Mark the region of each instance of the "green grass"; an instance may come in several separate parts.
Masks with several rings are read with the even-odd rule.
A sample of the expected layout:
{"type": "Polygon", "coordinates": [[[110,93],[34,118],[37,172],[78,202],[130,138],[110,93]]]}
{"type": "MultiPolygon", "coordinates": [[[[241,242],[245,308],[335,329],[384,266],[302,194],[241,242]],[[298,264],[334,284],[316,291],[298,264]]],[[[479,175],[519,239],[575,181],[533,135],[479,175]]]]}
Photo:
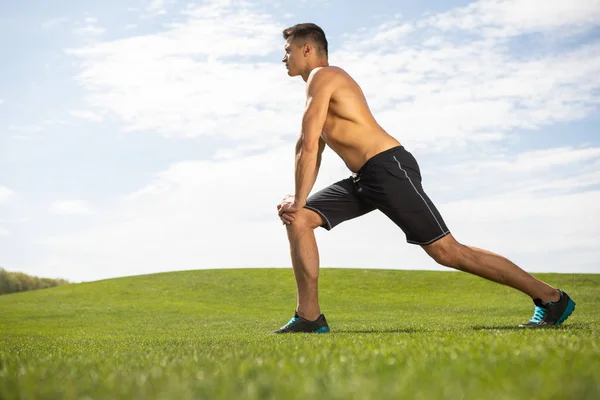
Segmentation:
{"type": "Polygon", "coordinates": [[[291,270],[249,270],[190,271],[121,278],[0,296],[0,399],[341,399],[599,399],[600,388],[600,275],[574,275],[540,274],[536,276],[569,292],[578,305],[574,314],[560,329],[526,330],[513,328],[529,319],[534,308],[528,297],[514,290],[463,273],[444,272],[322,269],[319,299],[333,331],[325,335],[267,335],[288,321],[295,308],[295,287],[291,270]]]}

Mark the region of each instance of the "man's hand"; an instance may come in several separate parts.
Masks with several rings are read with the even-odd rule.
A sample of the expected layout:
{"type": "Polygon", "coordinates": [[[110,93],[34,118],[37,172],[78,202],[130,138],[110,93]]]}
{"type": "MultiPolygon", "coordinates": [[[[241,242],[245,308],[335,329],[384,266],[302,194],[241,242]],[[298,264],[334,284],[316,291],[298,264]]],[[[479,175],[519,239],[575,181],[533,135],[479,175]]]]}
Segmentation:
{"type": "Polygon", "coordinates": [[[295,219],[295,213],[299,210],[304,207],[305,203],[303,204],[296,201],[295,196],[291,195],[286,195],[281,202],[277,205],[278,214],[283,224],[288,225],[292,223],[295,219]]]}

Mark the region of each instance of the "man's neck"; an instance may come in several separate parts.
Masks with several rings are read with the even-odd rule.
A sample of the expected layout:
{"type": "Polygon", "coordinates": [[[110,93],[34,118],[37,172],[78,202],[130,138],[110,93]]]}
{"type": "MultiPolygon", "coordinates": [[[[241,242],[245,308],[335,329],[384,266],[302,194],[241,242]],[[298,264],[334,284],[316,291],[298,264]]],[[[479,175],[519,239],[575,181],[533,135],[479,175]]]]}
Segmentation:
{"type": "Polygon", "coordinates": [[[316,63],[314,65],[307,69],[308,70],[301,75],[304,81],[307,82],[310,76],[316,69],[329,66],[329,64],[327,60],[323,60],[316,63]]]}

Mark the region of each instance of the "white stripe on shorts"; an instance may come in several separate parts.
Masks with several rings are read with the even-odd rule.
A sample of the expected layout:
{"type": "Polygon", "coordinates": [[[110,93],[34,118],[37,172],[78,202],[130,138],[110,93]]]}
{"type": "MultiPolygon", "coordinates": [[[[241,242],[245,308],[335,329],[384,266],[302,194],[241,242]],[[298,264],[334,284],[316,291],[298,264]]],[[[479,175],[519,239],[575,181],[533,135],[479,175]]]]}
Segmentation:
{"type": "Polygon", "coordinates": [[[406,177],[409,181],[416,192],[423,201],[427,207],[433,217],[440,228],[441,232],[444,234],[448,233],[443,231],[444,230],[435,215],[432,211],[428,204],[425,200],[421,194],[420,194],[405,170],[402,167],[400,163],[396,158],[394,155],[393,159],[397,162],[400,169],[404,173],[406,177]]]}

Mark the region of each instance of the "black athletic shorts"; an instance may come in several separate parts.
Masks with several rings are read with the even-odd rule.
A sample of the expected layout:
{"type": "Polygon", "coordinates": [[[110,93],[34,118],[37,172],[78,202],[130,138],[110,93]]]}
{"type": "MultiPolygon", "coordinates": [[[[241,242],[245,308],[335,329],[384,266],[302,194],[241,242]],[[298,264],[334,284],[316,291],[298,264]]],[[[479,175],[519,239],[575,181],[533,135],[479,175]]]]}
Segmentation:
{"type": "Polygon", "coordinates": [[[430,244],[447,235],[449,231],[440,214],[422,188],[420,170],[416,160],[403,146],[398,146],[377,154],[366,162],[357,173],[326,188],[310,196],[305,207],[318,213],[324,220],[322,227],[328,230],[343,222],[360,216],[377,209],[381,211],[402,229],[408,243],[423,245],[430,244]]]}

